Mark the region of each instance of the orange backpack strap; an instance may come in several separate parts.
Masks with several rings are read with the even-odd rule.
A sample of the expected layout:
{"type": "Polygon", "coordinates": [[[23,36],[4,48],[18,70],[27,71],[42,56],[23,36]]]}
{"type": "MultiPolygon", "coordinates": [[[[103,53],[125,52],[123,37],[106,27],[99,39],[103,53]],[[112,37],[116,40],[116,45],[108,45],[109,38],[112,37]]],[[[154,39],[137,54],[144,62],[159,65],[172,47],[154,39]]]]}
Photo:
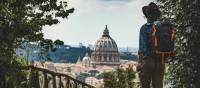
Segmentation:
{"type": "Polygon", "coordinates": [[[172,28],[171,41],[175,41],[176,36],[176,32],[174,28],[172,28]]]}
{"type": "Polygon", "coordinates": [[[154,46],[156,49],[158,45],[158,41],[156,33],[157,29],[156,30],[156,25],[153,25],[152,32],[153,32],[153,36],[154,46]]]}

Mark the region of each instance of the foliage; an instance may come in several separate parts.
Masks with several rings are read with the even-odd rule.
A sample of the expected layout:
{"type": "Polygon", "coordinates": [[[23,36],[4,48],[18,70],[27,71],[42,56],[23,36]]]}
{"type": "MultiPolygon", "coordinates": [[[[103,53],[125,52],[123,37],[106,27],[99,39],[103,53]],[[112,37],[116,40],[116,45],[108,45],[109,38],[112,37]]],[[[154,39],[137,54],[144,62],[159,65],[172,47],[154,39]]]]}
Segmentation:
{"type": "Polygon", "coordinates": [[[115,72],[107,72],[103,74],[104,83],[104,87],[107,88],[117,88],[118,81],[116,76],[115,72]]]}
{"type": "Polygon", "coordinates": [[[85,82],[85,78],[92,76],[91,75],[87,73],[81,73],[80,75],[76,77],[76,79],[81,81],[84,82],[85,82]]]}
{"type": "Polygon", "coordinates": [[[95,76],[95,79],[96,77],[99,81],[99,79],[103,79],[104,75],[104,73],[102,73],[95,76]]]}
{"type": "Polygon", "coordinates": [[[43,39],[43,35],[42,30],[43,26],[47,25],[51,25],[59,23],[58,18],[59,17],[63,18],[67,18],[69,14],[73,12],[74,10],[73,8],[69,9],[67,7],[67,2],[65,1],[59,0],[59,2],[56,0],[1,0],[0,3],[0,46],[0,77],[0,84],[2,88],[17,88],[15,87],[23,88],[22,84],[23,82],[22,78],[25,78],[19,76],[23,74],[23,71],[20,70],[20,65],[25,65],[22,63],[18,63],[16,60],[15,53],[15,49],[19,47],[24,41],[29,42],[35,42],[40,40],[43,39]]]}
{"type": "Polygon", "coordinates": [[[56,45],[64,45],[64,42],[60,40],[55,40],[54,43],[56,45]]]}
{"type": "Polygon", "coordinates": [[[87,73],[90,73],[91,76],[95,76],[99,73],[101,73],[97,70],[91,70],[87,73]]]}
{"type": "Polygon", "coordinates": [[[39,43],[35,43],[31,44],[29,43],[23,44],[23,46],[19,48],[16,49],[20,49],[16,52],[18,52],[17,55],[25,56],[29,61],[34,60],[39,61],[43,61],[50,60],[57,63],[73,63],[77,62],[77,60],[80,56],[81,60],[85,55],[87,52],[90,55],[92,51],[90,48],[85,46],[86,47],[74,47],[67,45],[60,45],[51,44],[51,43],[49,44],[43,43],[43,45],[42,47],[40,43],[42,42],[41,40],[39,43]],[[27,53],[24,55],[19,52],[23,51],[27,53]],[[53,47],[51,46],[53,45],[53,47]],[[35,52],[36,51],[38,52],[35,52]]]}
{"type": "Polygon", "coordinates": [[[28,84],[29,82],[28,87],[33,88],[39,88],[40,83],[39,82],[39,78],[40,76],[39,71],[37,71],[33,69],[31,69],[29,76],[30,81],[29,79],[28,82],[29,80],[28,84]]]}
{"type": "Polygon", "coordinates": [[[115,71],[111,72],[107,72],[103,74],[104,83],[104,87],[107,88],[133,88],[134,86],[133,80],[135,77],[136,72],[132,70],[134,69],[130,66],[129,67],[124,70],[125,69],[120,68],[115,71]]]}
{"type": "Polygon", "coordinates": [[[40,44],[39,47],[40,45],[39,50],[39,60],[42,61],[52,61],[48,53],[50,52],[54,52],[57,50],[53,48],[53,44],[52,40],[48,39],[42,39],[39,44],[40,44]]]}
{"type": "Polygon", "coordinates": [[[200,50],[199,52],[200,44],[199,38],[200,28],[200,1],[198,0],[156,0],[160,3],[162,12],[163,12],[163,20],[168,20],[172,22],[175,26],[177,30],[176,54],[175,58],[173,58],[169,65],[169,80],[173,88],[197,88],[200,86],[199,81],[200,83],[200,69],[199,71],[200,65],[200,58],[199,60],[200,54],[200,50]]]}
{"type": "Polygon", "coordinates": [[[24,58],[15,56],[12,58],[16,58],[14,59],[9,63],[4,64],[5,66],[0,65],[2,66],[1,69],[1,78],[2,77],[1,79],[0,77],[1,81],[4,80],[2,81],[4,82],[0,82],[0,88],[13,88],[14,85],[17,88],[22,88],[28,85],[27,84],[26,81],[28,80],[26,79],[28,75],[28,71],[23,71],[19,68],[26,66],[27,65],[27,61],[24,58]],[[6,75],[2,75],[2,74],[4,74],[6,75]],[[8,66],[9,67],[5,67],[7,66],[8,66]],[[3,78],[2,76],[4,76],[3,78]]]}
{"type": "Polygon", "coordinates": [[[71,63],[76,63],[79,57],[82,59],[85,55],[87,52],[89,55],[93,52],[92,51],[90,48],[86,47],[71,47],[71,46],[67,48],[56,48],[56,51],[54,52],[50,52],[50,54],[49,52],[50,56],[54,62],[71,63]]]}
{"type": "Polygon", "coordinates": [[[85,82],[85,78],[90,77],[94,77],[99,75],[96,75],[100,72],[96,70],[91,70],[87,73],[81,73],[78,77],[77,75],[76,79],[81,81],[84,82],[85,82]]]}

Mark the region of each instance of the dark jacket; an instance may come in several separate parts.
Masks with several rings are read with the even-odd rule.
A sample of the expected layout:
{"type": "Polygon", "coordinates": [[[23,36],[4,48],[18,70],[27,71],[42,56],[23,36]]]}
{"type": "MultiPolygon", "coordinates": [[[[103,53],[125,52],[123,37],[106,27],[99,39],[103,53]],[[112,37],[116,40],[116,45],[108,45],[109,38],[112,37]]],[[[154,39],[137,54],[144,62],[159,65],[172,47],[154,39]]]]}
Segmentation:
{"type": "Polygon", "coordinates": [[[137,52],[142,53],[143,53],[144,56],[150,56],[153,50],[153,46],[152,33],[152,29],[153,23],[147,23],[143,25],[140,30],[139,39],[139,51],[137,52]]]}

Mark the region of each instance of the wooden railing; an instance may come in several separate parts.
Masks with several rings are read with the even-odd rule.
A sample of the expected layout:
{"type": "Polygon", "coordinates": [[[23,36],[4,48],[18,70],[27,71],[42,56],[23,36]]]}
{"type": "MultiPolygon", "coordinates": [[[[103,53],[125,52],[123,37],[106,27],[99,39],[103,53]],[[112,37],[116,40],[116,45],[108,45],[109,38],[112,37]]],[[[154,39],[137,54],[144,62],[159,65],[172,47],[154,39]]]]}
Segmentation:
{"type": "Polygon", "coordinates": [[[31,87],[29,88],[96,88],[92,86],[81,81],[75,79],[67,75],[62,73],[58,73],[53,71],[48,70],[48,69],[36,67],[34,66],[29,66],[25,68],[30,70],[32,75],[29,79],[31,81],[30,83],[31,87]]]}

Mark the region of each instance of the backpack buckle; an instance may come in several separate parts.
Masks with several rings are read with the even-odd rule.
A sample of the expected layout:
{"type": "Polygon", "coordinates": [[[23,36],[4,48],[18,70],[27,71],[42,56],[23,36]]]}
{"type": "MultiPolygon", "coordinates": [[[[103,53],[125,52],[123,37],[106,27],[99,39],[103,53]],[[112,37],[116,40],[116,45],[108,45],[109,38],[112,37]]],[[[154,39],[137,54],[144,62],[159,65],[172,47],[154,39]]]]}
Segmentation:
{"type": "Polygon", "coordinates": [[[164,64],[165,62],[165,58],[167,58],[173,55],[175,53],[173,52],[164,52],[156,50],[156,54],[161,55],[161,64],[164,64]]]}

